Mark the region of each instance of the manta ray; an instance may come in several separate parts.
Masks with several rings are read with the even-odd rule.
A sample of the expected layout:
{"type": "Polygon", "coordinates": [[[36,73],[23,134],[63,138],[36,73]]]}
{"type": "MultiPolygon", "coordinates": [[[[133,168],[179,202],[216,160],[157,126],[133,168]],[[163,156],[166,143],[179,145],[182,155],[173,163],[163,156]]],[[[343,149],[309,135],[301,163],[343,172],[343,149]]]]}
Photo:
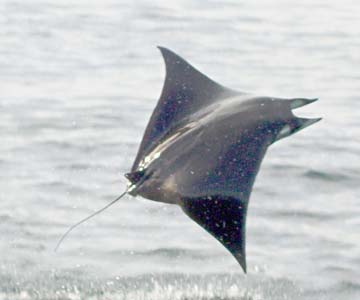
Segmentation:
{"type": "Polygon", "coordinates": [[[125,192],[105,207],[74,225],[65,233],[58,243],[57,248],[68,233],[77,226],[112,205],[127,193],[133,196],[141,196],[148,199],[180,206],[184,213],[219,241],[234,257],[246,274],[246,251],[245,247],[247,207],[255,179],[265,154],[269,146],[279,140],[295,133],[321,119],[317,118],[310,119],[296,117],[291,111],[315,101],[318,99],[293,98],[289,99],[255,95],[230,89],[217,83],[199,71],[178,55],[166,48],[159,47],[165,62],[166,75],[162,93],[148,124],[130,172],[125,175],[128,180],[128,187],[125,192]]]}
{"type": "Polygon", "coordinates": [[[232,254],[246,273],[245,229],[248,203],[254,182],[267,149],[273,143],[319,121],[321,118],[308,119],[296,117],[291,110],[318,100],[301,98],[286,99],[254,95],[229,89],[217,83],[199,71],[178,55],[166,48],[159,47],[166,65],[166,75],[162,93],[148,124],[130,173],[125,175],[129,182],[129,194],[133,196],[139,195],[150,200],[179,205],[186,214],[214,237],[232,254]]]}

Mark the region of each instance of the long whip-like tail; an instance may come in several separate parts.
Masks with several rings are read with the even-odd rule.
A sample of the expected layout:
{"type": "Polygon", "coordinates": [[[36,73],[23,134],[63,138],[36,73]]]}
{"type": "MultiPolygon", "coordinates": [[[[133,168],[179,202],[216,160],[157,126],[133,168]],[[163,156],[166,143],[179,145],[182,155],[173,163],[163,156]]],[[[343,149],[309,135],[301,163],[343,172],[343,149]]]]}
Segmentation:
{"type": "Polygon", "coordinates": [[[81,224],[85,222],[91,218],[99,214],[114,204],[118,201],[124,196],[126,195],[129,190],[129,187],[127,190],[115,199],[105,206],[92,214],[73,225],[64,233],[58,242],[54,250],[56,252],[60,246],[63,241],[71,231],[81,224]]]}

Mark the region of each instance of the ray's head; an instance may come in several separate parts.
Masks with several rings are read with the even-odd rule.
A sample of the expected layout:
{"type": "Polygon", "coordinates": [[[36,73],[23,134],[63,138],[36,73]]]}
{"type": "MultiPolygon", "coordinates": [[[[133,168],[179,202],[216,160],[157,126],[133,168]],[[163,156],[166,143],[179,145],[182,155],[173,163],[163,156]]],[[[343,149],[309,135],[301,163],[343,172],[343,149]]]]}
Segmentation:
{"type": "Polygon", "coordinates": [[[263,123],[264,129],[271,134],[273,138],[272,142],[274,142],[291,135],[321,120],[321,118],[303,118],[295,116],[292,110],[293,110],[306,105],[314,102],[318,100],[317,98],[313,99],[300,98],[290,99],[285,99],[267,98],[258,100],[259,106],[263,107],[261,118],[265,118],[263,123]]]}
{"type": "Polygon", "coordinates": [[[316,101],[319,100],[316,98],[312,99],[299,98],[295,99],[288,100],[286,105],[290,107],[291,117],[288,121],[288,125],[287,123],[283,128],[282,127],[276,138],[276,140],[278,140],[284,137],[286,137],[295,133],[321,120],[323,118],[304,118],[298,117],[293,114],[292,110],[306,105],[316,101]]]}

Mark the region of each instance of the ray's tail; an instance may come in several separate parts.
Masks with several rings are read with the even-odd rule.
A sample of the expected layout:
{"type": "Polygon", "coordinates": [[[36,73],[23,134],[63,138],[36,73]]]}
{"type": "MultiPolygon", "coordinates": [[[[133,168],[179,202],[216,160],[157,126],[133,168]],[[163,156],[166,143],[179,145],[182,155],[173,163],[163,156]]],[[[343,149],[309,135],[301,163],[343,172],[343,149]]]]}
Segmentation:
{"type": "Polygon", "coordinates": [[[99,214],[114,204],[118,201],[124,196],[126,195],[131,188],[132,187],[128,188],[119,196],[108,204],[102,208],[98,210],[89,216],[81,220],[70,227],[62,236],[58,242],[54,250],[56,252],[59,248],[61,244],[71,231],[83,223],[95,216],[99,214]]]}

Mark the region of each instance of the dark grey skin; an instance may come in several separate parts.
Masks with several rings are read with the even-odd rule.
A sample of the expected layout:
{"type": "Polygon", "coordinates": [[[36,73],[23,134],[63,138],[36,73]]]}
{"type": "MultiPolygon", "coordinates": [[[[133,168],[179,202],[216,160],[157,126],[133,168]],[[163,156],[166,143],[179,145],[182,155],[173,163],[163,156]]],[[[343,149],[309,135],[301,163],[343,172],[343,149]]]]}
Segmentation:
{"type": "Polygon", "coordinates": [[[232,90],[218,84],[201,73],[180,57],[166,48],[159,47],[166,64],[166,78],[161,96],[147,127],[131,172],[125,175],[129,181],[129,194],[135,196],[139,195],[151,200],[179,205],[187,215],[210,233],[228,249],[246,272],[245,233],[247,206],[255,178],[267,149],[271,144],[300,130],[320,120],[299,118],[293,115],[292,110],[318,100],[301,98],[285,99],[257,96],[232,90]]]}

